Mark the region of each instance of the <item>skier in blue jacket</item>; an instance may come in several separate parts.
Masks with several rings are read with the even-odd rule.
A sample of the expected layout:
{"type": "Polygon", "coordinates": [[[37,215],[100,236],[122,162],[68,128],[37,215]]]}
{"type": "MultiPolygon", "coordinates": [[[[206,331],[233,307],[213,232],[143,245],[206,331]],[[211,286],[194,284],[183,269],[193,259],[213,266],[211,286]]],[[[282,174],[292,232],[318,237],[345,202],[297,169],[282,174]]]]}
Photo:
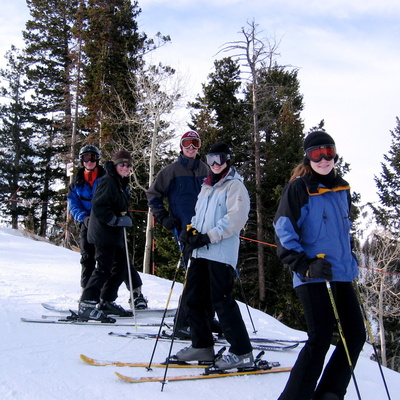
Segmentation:
{"type": "Polygon", "coordinates": [[[79,157],[82,167],[77,172],[75,180],[69,187],[69,192],[67,198],[69,205],[71,216],[80,224],[79,239],[79,243],[81,255],[80,264],[81,262],[81,288],[85,287],[95,267],[95,250],[94,245],[88,242],[87,235],[89,218],[92,206],[91,202],[95,192],[99,179],[106,174],[103,167],[98,164],[101,157],[99,149],[93,145],[85,145],[80,150],[79,157]]]}
{"type": "Polygon", "coordinates": [[[289,267],[293,275],[293,285],[303,306],[308,330],[308,340],[300,353],[284,390],[278,400],[343,400],[351,377],[351,371],[343,343],[339,341],[325,368],[324,361],[331,342],[336,320],[326,284],[326,279],[330,282],[353,367],[355,365],[366,338],[364,323],[352,282],[358,273],[358,264],[352,253],[351,239],[350,200],[350,186],[335,170],[334,165],[338,158],[333,138],[322,130],[312,131],[305,139],[304,144],[305,157],[302,164],[296,167],[289,183],[285,188],[274,221],[277,244],[277,254],[281,261],[289,267]]]}

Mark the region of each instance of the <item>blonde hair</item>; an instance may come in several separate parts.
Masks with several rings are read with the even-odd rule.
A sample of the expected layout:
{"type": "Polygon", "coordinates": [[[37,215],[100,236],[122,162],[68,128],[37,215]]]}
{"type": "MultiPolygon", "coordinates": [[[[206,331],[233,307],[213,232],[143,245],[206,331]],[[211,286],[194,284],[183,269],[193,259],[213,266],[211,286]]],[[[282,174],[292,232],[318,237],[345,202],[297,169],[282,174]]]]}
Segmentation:
{"type": "Polygon", "coordinates": [[[310,165],[306,165],[303,163],[302,163],[298,165],[293,169],[291,177],[289,181],[290,183],[298,177],[303,176],[307,174],[311,174],[312,171],[310,165]]]}

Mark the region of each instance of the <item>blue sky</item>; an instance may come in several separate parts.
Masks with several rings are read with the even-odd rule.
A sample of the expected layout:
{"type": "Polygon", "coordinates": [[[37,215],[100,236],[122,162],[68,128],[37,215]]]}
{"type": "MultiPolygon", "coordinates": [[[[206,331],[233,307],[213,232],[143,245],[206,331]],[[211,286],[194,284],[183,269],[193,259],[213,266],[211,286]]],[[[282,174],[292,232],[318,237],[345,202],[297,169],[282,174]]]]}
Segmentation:
{"type": "MultiPolygon", "coordinates": [[[[213,67],[213,61],[229,54],[225,53],[215,55],[225,43],[243,39],[239,31],[250,21],[255,20],[261,32],[260,37],[280,41],[277,62],[281,65],[293,66],[299,69],[300,90],[304,97],[305,108],[302,114],[306,130],[324,120],[326,129],[335,139],[339,153],[351,164],[351,173],[346,176],[354,190],[361,193],[363,203],[377,200],[373,175],[379,175],[384,154],[389,150],[391,142],[390,131],[395,128],[396,117],[400,115],[399,91],[400,87],[400,2],[396,0],[310,0],[306,2],[297,0],[205,0],[201,1],[181,0],[143,0],[138,2],[142,10],[138,20],[140,30],[151,36],[158,32],[171,36],[171,42],[152,56],[177,69],[180,75],[185,77],[186,99],[191,100],[199,93],[213,67]]],[[[21,32],[29,15],[24,0],[0,0],[2,11],[0,18],[0,55],[5,53],[11,43],[21,45],[21,32]]],[[[187,128],[182,121],[189,121],[189,113],[182,111],[177,129],[179,134],[187,128]]]]}

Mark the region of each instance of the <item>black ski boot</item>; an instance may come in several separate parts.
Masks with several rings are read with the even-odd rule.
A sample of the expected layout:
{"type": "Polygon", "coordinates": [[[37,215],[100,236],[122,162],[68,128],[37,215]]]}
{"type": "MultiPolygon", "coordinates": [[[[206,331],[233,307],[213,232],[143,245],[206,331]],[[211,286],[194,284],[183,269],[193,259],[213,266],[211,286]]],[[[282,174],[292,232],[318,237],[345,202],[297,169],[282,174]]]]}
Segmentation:
{"type": "Polygon", "coordinates": [[[141,293],[140,294],[134,293],[134,305],[135,309],[140,310],[142,310],[147,309],[148,305],[147,306],[147,301],[141,293]]]}
{"type": "Polygon", "coordinates": [[[133,315],[132,311],[125,310],[122,306],[118,305],[114,302],[107,301],[103,300],[101,300],[99,305],[99,309],[107,315],[114,315],[122,317],[132,317],[133,315]]]}
{"type": "Polygon", "coordinates": [[[79,308],[77,316],[78,320],[85,321],[91,320],[103,322],[112,323],[116,322],[116,320],[112,318],[107,317],[105,313],[97,308],[97,302],[89,300],[84,300],[79,303],[79,308]]]}

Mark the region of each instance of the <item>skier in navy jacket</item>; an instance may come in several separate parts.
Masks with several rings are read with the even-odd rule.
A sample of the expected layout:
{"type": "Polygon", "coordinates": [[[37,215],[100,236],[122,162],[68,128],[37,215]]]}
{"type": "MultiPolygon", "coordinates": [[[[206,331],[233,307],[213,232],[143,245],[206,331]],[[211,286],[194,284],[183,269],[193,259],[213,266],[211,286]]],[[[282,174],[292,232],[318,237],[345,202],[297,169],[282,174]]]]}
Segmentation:
{"type": "Polygon", "coordinates": [[[277,241],[277,254],[281,261],[289,267],[293,275],[293,284],[304,310],[308,331],[308,339],[293,368],[285,388],[278,400],[343,400],[351,377],[351,371],[343,343],[339,341],[325,368],[323,368],[326,354],[329,349],[336,321],[326,284],[326,280],[330,281],[352,364],[355,365],[366,338],[364,325],[357,298],[352,283],[358,272],[358,266],[351,249],[350,192],[349,184],[337,174],[334,165],[338,158],[333,138],[322,130],[310,132],[304,142],[305,157],[303,163],[296,167],[289,183],[284,190],[274,221],[274,225],[277,241]]]}

